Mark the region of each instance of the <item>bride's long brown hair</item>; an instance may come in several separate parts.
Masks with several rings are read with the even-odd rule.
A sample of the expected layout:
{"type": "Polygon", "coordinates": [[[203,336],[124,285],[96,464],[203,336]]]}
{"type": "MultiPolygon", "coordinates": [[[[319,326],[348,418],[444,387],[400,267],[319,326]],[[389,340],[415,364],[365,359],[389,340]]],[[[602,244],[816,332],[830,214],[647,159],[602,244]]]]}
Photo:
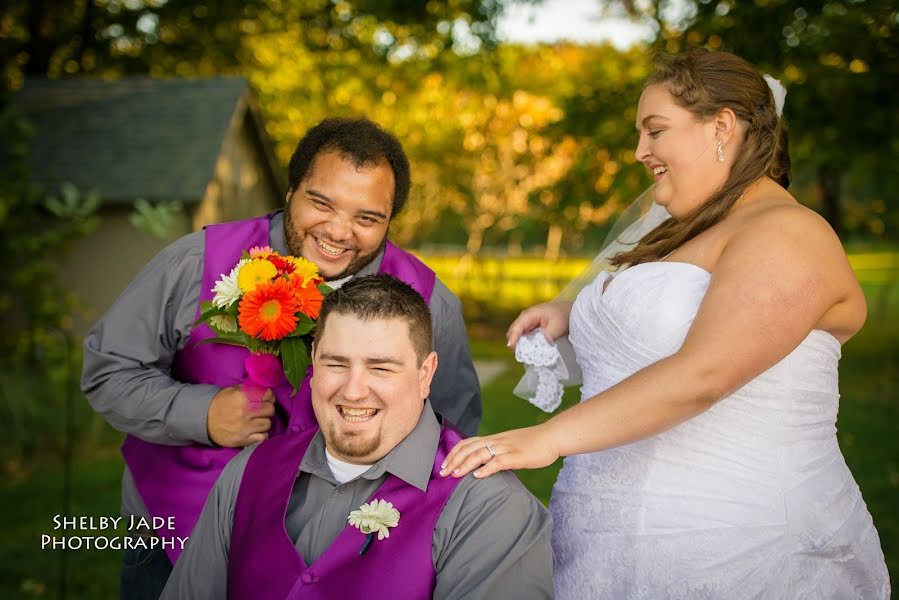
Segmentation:
{"type": "Polygon", "coordinates": [[[790,163],[786,127],[777,113],[772,92],[759,72],[745,60],[732,54],[698,49],[675,55],[662,55],[656,59],[656,69],[645,85],[665,85],[678,104],[693,113],[698,120],[712,118],[723,108],[730,108],[745,127],[745,135],[738,156],[721,188],[697,209],[681,221],[669,218],[643,237],[633,249],[615,255],[609,262],[614,266],[633,265],[660,260],[674,250],[722,220],[749,185],[766,175],[786,189],[790,182],[790,163]]]}

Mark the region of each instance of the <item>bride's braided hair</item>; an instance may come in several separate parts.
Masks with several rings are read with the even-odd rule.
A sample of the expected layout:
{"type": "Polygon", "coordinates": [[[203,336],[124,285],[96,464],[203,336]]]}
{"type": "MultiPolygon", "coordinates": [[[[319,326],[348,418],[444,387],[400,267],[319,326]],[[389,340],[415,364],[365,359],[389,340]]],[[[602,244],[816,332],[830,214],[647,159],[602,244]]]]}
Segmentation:
{"type": "Polygon", "coordinates": [[[631,265],[660,260],[674,250],[722,220],[749,185],[766,175],[786,189],[790,182],[790,162],[786,129],[777,113],[772,93],[762,76],[747,61],[732,54],[698,49],[675,55],[663,55],[656,59],[656,69],[645,86],[664,84],[678,104],[693,113],[698,120],[711,118],[724,108],[730,108],[745,126],[745,138],[726,181],[706,202],[681,221],[669,218],[642,238],[633,249],[616,255],[609,261],[614,266],[631,265]]]}

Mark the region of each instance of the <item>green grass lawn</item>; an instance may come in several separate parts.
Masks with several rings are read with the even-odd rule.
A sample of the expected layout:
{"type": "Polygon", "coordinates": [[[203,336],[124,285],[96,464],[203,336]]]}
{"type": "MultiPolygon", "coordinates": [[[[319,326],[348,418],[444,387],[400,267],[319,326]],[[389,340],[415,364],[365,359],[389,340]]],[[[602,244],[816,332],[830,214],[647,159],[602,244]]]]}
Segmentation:
{"type": "MultiPolygon", "coordinates": [[[[894,313],[891,309],[870,320],[865,329],[845,347],[841,370],[842,399],[838,423],[839,437],[847,462],[854,473],[879,532],[894,584],[899,576],[899,435],[899,324],[883,318],[894,313]]],[[[41,533],[52,533],[53,516],[62,512],[62,468],[46,455],[38,462],[26,466],[13,462],[4,465],[4,476],[0,488],[0,523],[4,537],[0,550],[0,598],[60,598],[60,573],[65,559],[67,598],[103,599],[117,597],[120,552],[109,550],[54,551],[41,549],[41,533]]],[[[521,374],[497,332],[482,326],[472,344],[476,359],[509,361],[509,369],[484,388],[483,433],[536,424],[548,416],[510,393],[521,374]]],[[[103,444],[82,448],[74,463],[71,504],[69,515],[113,516],[118,514],[121,463],[110,435],[103,444]]],[[[534,494],[546,503],[560,463],[544,469],[522,472],[518,475],[534,494]]],[[[576,389],[567,391],[565,403],[576,402],[576,389]]],[[[899,298],[895,293],[889,305],[899,298]]]]}
{"type": "Polygon", "coordinates": [[[29,471],[6,476],[0,489],[0,515],[4,540],[0,548],[0,598],[63,598],[60,573],[65,569],[65,598],[108,599],[118,598],[118,575],[121,552],[112,550],[41,550],[41,534],[54,535],[54,515],[61,514],[80,516],[118,516],[120,507],[119,487],[122,465],[120,456],[111,448],[91,452],[91,456],[79,456],[74,464],[70,506],[67,511],[63,511],[63,470],[59,464],[38,465],[29,471]]]}
{"type": "Polygon", "coordinates": [[[840,444],[847,462],[857,481],[879,532],[894,588],[899,584],[899,434],[899,323],[883,324],[867,327],[844,347],[841,365],[841,403],[837,425],[840,444]]]}

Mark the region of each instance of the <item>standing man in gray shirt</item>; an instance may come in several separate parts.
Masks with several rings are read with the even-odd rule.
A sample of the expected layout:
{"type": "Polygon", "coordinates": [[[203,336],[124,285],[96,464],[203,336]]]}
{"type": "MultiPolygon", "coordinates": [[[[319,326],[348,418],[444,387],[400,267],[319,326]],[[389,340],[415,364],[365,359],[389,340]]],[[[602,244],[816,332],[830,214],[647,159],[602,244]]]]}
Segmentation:
{"type": "MultiPolygon", "coordinates": [[[[213,226],[180,239],[157,254],[85,337],[82,388],[93,408],[119,430],[129,434],[123,447],[126,464],[122,487],[122,511],[125,516],[177,518],[175,535],[188,536],[217,475],[237,450],[290,428],[301,429],[309,424],[295,422],[289,404],[267,392],[261,411],[250,411],[240,384],[246,373],[215,370],[215,354],[237,350],[217,344],[199,344],[212,334],[205,325],[194,327],[201,299],[209,299],[213,282],[224,273],[221,264],[230,268],[251,245],[267,245],[279,253],[301,256],[315,262],[331,288],[356,277],[380,271],[394,274],[414,285],[428,300],[434,332],[433,344],[443,363],[434,378],[430,399],[435,409],[467,434],[476,433],[481,413],[480,389],[471,359],[459,300],[417,259],[386,240],[391,219],[402,209],[410,189],[409,163],[397,139],[368,120],[328,119],[311,129],[299,144],[291,160],[286,210],[256,219],[213,226]],[[193,366],[202,352],[208,368],[201,374],[193,366]]],[[[122,598],[157,598],[181,548],[166,548],[165,552],[156,545],[153,549],[126,550],[122,572],[122,598]]]]}
{"type": "Polygon", "coordinates": [[[438,422],[427,399],[439,356],[431,350],[431,323],[426,304],[413,288],[385,273],[353,280],[324,299],[313,349],[312,405],[320,428],[274,437],[244,450],[228,464],[209,497],[199,521],[167,585],[162,598],[279,600],[286,598],[530,599],[552,598],[551,522],[547,511],[508,471],[496,478],[441,478],[440,465],[461,434],[438,422]]]}

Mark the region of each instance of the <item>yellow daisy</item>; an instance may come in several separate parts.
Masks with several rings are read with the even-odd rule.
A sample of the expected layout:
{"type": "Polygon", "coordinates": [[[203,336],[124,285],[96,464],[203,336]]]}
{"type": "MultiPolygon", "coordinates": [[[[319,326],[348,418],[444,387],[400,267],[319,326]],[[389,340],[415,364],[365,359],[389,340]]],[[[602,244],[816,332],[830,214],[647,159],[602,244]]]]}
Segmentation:
{"type": "Polygon", "coordinates": [[[289,256],[288,259],[293,263],[296,268],[293,274],[301,276],[306,280],[319,278],[319,272],[317,266],[312,262],[304,258],[300,257],[289,256]]]}
{"type": "Polygon", "coordinates": [[[249,261],[241,267],[237,275],[237,283],[240,290],[244,293],[255,290],[260,283],[268,282],[277,275],[277,269],[272,263],[263,258],[256,258],[249,261]]]}

